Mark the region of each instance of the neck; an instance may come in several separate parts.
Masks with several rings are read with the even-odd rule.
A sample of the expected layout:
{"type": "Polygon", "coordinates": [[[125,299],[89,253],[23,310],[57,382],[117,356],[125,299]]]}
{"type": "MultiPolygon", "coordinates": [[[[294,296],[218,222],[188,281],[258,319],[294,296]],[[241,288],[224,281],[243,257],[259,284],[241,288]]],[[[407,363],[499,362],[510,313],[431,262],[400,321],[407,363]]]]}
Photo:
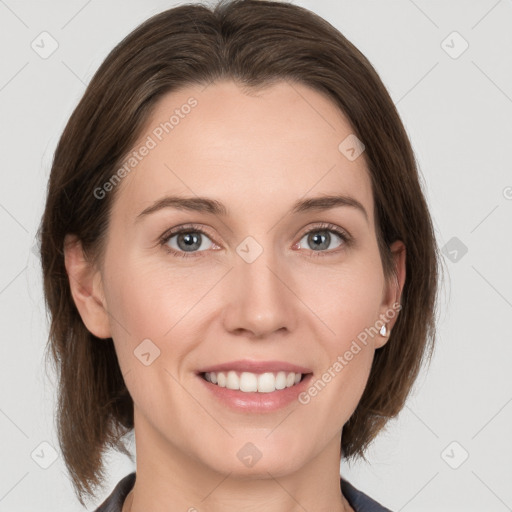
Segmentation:
{"type": "MultiPolygon", "coordinates": [[[[318,512],[354,512],[341,492],[339,471],[340,433],[336,434],[322,451],[303,463],[304,453],[295,458],[274,457],[268,445],[262,450],[263,455],[249,470],[234,457],[224,457],[219,460],[206,454],[200,458],[186,450],[187,440],[179,440],[173,445],[140,416],[136,416],[135,426],[137,473],[134,488],[126,498],[122,512],[143,512],[148,509],[154,512],[166,512],[170,510],[208,510],[212,512],[237,512],[244,509],[260,509],[269,512],[280,512],[294,510],[314,510],[318,512]],[[265,459],[266,452],[270,456],[265,459]]],[[[238,443],[229,438],[230,446],[243,446],[248,443],[246,438],[241,438],[238,443]]],[[[256,440],[255,436],[250,436],[257,446],[264,446],[264,438],[256,440]]],[[[220,453],[228,453],[233,450],[219,449],[220,453]]]]}

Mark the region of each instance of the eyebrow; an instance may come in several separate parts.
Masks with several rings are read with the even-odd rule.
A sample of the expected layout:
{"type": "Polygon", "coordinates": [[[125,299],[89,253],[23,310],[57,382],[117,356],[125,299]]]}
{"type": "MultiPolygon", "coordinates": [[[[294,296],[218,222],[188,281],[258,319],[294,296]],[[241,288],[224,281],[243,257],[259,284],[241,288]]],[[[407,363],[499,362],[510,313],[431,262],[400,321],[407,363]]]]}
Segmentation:
{"type": "MultiPolygon", "coordinates": [[[[223,217],[229,216],[229,212],[224,204],[214,199],[203,197],[166,196],[157,200],[138,215],[135,221],[136,223],[144,217],[162,209],[166,208],[207,213],[223,217]]],[[[290,211],[292,213],[303,213],[311,211],[324,211],[339,207],[351,207],[360,211],[365,216],[367,223],[369,219],[368,215],[364,207],[359,201],[352,197],[345,195],[327,195],[299,200],[293,205],[290,211]]]]}

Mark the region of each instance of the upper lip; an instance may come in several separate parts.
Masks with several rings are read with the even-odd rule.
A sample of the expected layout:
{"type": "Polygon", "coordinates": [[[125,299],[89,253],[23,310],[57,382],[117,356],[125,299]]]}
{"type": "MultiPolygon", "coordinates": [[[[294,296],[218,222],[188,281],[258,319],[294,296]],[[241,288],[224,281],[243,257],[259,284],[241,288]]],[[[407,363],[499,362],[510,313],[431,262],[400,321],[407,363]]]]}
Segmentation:
{"type": "Polygon", "coordinates": [[[312,372],[308,368],[283,361],[265,361],[243,360],[237,360],[206,367],[201,369],[197,373],[199,374],[207,372],[219,372],[233,370],[233,371],[257,373],[274,372],[282,371],[306,374],[312,372]]]}

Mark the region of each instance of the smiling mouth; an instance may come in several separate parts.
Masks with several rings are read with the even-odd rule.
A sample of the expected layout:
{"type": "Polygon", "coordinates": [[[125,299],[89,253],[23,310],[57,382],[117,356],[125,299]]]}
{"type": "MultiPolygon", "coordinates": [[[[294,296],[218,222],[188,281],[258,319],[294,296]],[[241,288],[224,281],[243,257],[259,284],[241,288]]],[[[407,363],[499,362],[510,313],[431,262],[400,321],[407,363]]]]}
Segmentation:
{"type": "Polygon", "coordinates": [[[255,373],[249,372],[238,372],[230,369],[230,371],[210,372],[205,372],[198,374],[206,381],[214,385],[237,391],[248,393],[252,393],[256,392],[263,393],[269,393],[295,386],[307,377],[310,373],[305,374],[301,373],[289,372],[282,371],[274,372],[255,373]]]}

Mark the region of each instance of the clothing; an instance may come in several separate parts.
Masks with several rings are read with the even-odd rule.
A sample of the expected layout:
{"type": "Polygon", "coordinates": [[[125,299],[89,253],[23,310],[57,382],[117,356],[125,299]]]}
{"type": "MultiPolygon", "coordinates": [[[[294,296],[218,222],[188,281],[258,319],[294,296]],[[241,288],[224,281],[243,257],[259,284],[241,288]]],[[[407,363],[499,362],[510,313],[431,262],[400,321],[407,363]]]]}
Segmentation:
{"type": "MultiPolygon", "coordinates": [[[[343,494],[355,512],[392,512],[384,507],[374,500],[362,492],[357,489],[347,481],[340,478],[340,485],[343,494]]],[[[95,512],[121,512],[124,501],[128,494],[134,486],[136,474],[134,471],[121,479],[109,497],[97,508],[95,512]]]]}

